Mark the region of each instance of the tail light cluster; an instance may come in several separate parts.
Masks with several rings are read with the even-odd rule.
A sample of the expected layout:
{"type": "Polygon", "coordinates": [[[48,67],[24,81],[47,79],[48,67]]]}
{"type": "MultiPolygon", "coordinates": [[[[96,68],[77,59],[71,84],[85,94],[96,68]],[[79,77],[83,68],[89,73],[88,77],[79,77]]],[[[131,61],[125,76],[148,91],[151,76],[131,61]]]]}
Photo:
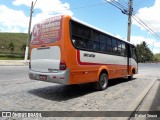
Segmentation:
{"type": "Polygon", "coordinates": [[[67,66],[66,68],[66,63],[64,61],[60,61],[60,70],[66,70],[67,66]]]}

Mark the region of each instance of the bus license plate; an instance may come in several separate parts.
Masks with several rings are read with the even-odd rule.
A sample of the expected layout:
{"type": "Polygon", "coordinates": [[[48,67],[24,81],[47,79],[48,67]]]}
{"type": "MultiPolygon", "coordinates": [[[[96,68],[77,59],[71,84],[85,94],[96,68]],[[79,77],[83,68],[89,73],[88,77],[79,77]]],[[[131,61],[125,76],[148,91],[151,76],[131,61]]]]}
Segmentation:
{"type": "Polygon", "coordinates": [[[44,81],[47,80],[47,76],[45,75],[39,75],[39,79],[44,81]]]}

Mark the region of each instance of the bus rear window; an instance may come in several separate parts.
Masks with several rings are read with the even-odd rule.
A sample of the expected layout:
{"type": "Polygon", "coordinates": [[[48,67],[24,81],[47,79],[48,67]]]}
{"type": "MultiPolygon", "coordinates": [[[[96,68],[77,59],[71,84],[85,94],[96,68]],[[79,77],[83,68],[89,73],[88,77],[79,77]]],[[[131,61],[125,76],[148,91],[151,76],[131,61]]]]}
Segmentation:
{"type": "Polygon", "coordinates": [[[57,17],[53,17],[45,20],[40,23],[35,25],[33,28],[31,42],[31,44],[37,45],[42,44],[46,44],[53,43],[60,40],[61,39],[62,29],[62,16],[55,16],[57,17]]]}

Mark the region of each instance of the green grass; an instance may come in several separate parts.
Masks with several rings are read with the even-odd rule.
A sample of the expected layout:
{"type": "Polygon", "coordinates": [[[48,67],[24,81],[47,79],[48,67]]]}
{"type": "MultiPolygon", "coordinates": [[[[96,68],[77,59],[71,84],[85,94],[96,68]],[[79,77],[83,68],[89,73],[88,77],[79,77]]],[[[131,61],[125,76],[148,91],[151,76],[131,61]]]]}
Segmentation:
{"type": "Polygon", "coordinates": [[[154,59],[156,59],[156,61],[160,61],[160,53],[158,53],[154,55],[154,59]]]}
{"type": "Polygon", "coordinates": [[[28,36],[26,33],[0,33],[0,53],[3,54],[1,53],[5,54],[9,54],[10,53],[10,49],[9,51],[8,47],[11,41],[12,42],[13,42],[15,46],[15,48],[14,53],[21,54],[24,52],[21,50],[22,45],[25,44],[28,36]]]}
{"type": "Polygon", "coordinates": [[[14,55],[8,54],[0,54],[0,60],[23,60],[24,58],[24,56],[19,54],[12,54],[14,55]]]}
{"type": "Polygon", "coordinates": [[[24,58],[20,58],[12,57],[0,57],[0,60],[24,60],[24,58]]]}

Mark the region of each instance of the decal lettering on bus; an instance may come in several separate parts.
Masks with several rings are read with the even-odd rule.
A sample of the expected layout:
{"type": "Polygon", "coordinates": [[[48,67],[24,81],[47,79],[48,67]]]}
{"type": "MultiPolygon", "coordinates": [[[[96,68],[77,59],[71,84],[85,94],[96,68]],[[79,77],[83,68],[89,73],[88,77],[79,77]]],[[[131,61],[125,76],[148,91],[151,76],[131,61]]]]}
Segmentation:
{"type": "Polygon", "coordinates": [[[95,55],[96,54],[92,54],[84,53],[84,57],[93,57],[94,59],[95,55]]]}
{"type": "Polygon", "coordinates": [[[62,28],[62,16],[56,16],[58,17],[53,17],[41,22],[41,23],[35,25],[33,29],[32,38],[31,43],[34,44],[46,44],[55,42],[60,40],[61,36],[62,28]]]}

